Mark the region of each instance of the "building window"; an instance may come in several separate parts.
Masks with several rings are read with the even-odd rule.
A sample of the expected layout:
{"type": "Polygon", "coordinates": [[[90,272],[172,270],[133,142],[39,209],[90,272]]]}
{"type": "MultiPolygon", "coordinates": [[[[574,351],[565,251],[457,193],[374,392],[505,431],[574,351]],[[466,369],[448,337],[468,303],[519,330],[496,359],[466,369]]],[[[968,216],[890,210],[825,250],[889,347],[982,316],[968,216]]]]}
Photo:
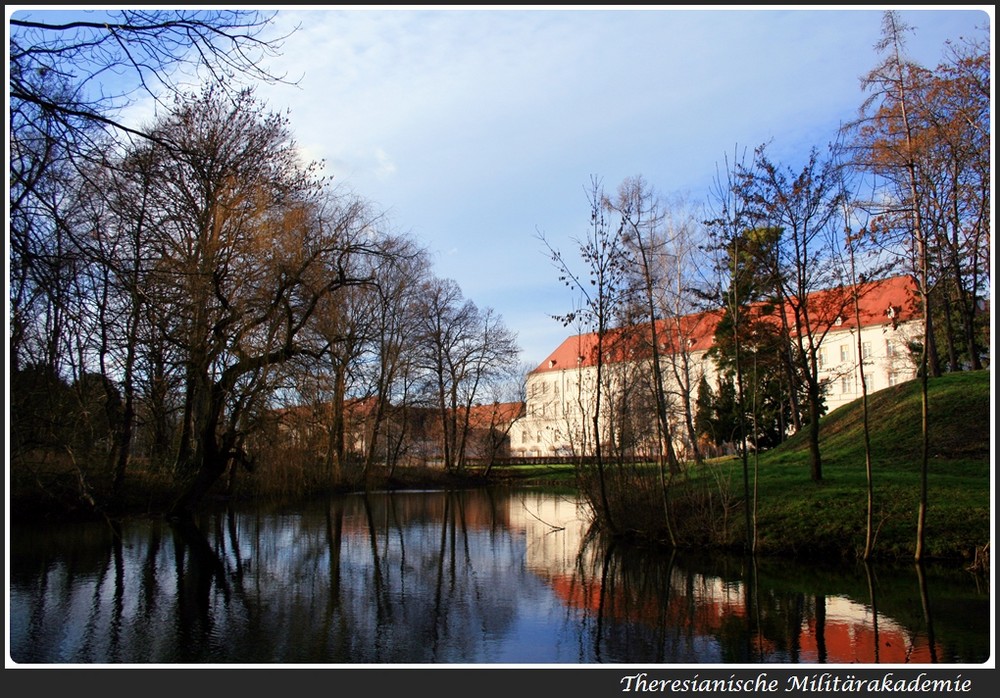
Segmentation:
{"type": "Polygon", "coordinates": [[[872,357],[872,347],[871,342],[862,342],[862,357],[865,361],[872,357]]]}
{"type": "Polygon", "coordinates": [[[825,360],[825,351],[821,348],[817,353],[817,364],[819,369],[823,369],[825,360]]]}
{"type": "Polygon", "coordinates": [[[843,363],[850,361],[850,347],[846,344],[842,344],[840,347],[840,361],[843,363]]]}
{"type": "Polygon", "coordinates": [[[886,355],[889,357],[895,357],[897,353],[896,348],[894,342],[890,339],[886,339],[886,355]]]}
{"type": "Polygon", "coordinates": [[[845,394],[854,392],[853,383],[853,376],[843,376],[841,379],[841,392],[845,394]]]}
{"type": "Polygon", "coordinates": [[[896,386],[899,382],[898,374],[894,371],[890,371],[887,373],[888,385],[891,386],[896,386]]]}

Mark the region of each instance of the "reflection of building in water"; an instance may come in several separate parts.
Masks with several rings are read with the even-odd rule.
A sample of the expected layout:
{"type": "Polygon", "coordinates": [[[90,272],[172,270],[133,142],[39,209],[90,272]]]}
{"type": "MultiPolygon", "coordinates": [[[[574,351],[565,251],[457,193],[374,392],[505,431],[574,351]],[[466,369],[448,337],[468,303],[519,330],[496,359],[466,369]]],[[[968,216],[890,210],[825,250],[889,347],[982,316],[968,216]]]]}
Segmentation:
{"type": "Polygon", "coordinates": [[[589,521],[574,499],[536,498],[529,496],[510,500],[509,524],[512,530],[525,532],[525,567],[548,584],[565,606],[590,614],[602,613],[604,619],[656,627],[683,628],[684,635],[712,639],[731,635],[734,629],[742,628],[752,652],[776,661],[841,664],[910,664],[930,663],[945,653],[938,646],[933,653],[925,631],[912,631],[882,613],[873,619],[871,607],[843,596],[807,596],[789,591],[794,598],[780,599],[782,592],[759,589],[755,598],[748,598],[748,587],[743,581],[692,572],[677,564],[669,568],[669,590],[660,589],[661,593],[638,592],[650,587],[623,577],[609,579],[602,589],[601,570],[621,573],[620,564],[602,566],[600,544],[585,545],[589,521]],[[785,606],[786,601],[801,604],[801,623],[774,636],[767,617],[768,608],[785,606]]]}
{"type": "MultiPolygon", "coordinates": [[[[871,608],[843,597],[825,597],[825,618],[821,629],[817,627],[815,616],[808,618],[802,629],[801,639],[802,645],[801,650],[807,661],[813,661],[824,651],[827,663],[901,664],[910,663],[930,663],[935,661],[930,645],[925,638],[918,637],[895,621],[879,613],[877,620],[877,636],[873,622],[871,608]],[[822,632],[822,651],[819,645],[820,631],[822,632]]],[[[936,657],[944,656],[941,649],[936,649],[936,657]]]]}
{"type": "Polygon", "coordinates": [[[573,497],[527,496],[510,500],[509,522],[512,530],[524,530],[526,543],[525,566],[539,577],[550,581],[562,576],[571,576],[575,573],[584,539],[590,524],[587,512],[581,501],[573,497]]]}

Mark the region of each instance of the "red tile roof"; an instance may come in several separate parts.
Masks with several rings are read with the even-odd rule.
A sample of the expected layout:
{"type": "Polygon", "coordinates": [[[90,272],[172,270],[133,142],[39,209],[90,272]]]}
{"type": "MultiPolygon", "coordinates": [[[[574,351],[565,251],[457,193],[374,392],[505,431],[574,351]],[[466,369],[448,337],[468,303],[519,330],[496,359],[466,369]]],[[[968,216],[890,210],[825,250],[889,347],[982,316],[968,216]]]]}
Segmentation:
{"type": "MultiPolygon", "coordinates": [[[[916,286],[909,274],[857,285],[861,327],[909,321],[920,316],[916,294],[916,286]]],[[[714,310],[657,321],[658,339],[664,353],[677,353],[683,341],[690,352],[704,351],[712,347],[716,328],[723,314],[722,310],[714,310]]],[[[811,325],[818,329],[838,328],[849,329],[857,326],[850,287],[843,287],[814,293],[807,298],[811,325]]],[[[596,365],[597,332],[573,335],[564,340],[532,373],[563,370],[596,365]]],[[[605,361],[609,363],[620,360],[629,352],[639,351],[641,335],[634,334],[628,342],[618,341],[628,336],[622,328],[607,332],[605,344],[605,361]]],[[[795,327],[795,315],[792,307],[786,305],[784,310],[790,329],[795,327]]],[[[763,311],[766,306],[758,303],[756,309],[763,311]]]]}
{"type": "Polygon", "coordinates": [[[495,427],[506,426],[522,415],[524,408],[524,402],[510,402],[475,405],[471,408],[469,415],[469,423],[472,428],[485,429],[495,427]]]}

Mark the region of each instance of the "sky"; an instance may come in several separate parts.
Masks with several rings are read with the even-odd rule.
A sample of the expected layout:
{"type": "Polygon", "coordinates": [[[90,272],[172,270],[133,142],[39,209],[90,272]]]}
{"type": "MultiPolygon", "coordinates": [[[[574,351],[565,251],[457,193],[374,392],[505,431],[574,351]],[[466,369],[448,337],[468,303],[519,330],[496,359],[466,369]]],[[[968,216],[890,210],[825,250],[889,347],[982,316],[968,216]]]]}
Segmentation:
{"type": "MultiPolygon", "coordinates": [[[[626,177],[641,176],[657,191],[699,207],[707,202],[719,167],[738,150],[768,143],[773,158],[799,170],[810,146],[822,148],[835,139],[839,125],[854,118],[864,98],[859,78],[875,66],[883,11],[818,9],[686,10],[670,7],[517,9],[499,6],[488,9],[282,9],[277,20],[281,27],[301,26],[285,43],[275,71],[299,79],[299,87],[277,86],[260,92],[273,107],[289,108],[292,130],[310,157],[324,160],[331,175],[386,211],[394,227],[422,242],[431,253],[436,276],[456,280],[467,297],[481,307],[492,307],[518,336],[524,362],[536,366],[571,332],[551,316],[571,311],[575,296],[560,282],[540,234],[573,263],[589,222],[588,188],[594,176],[612,193],[626,177]]],[[[969,5],[969,9],[901,10],[904,19],[915,28],[906,45],[912,58],[931,68],[940,62],[945,42],[974,34],[983,23],[992,28],[992,15],[969,5]]]]}
{"type": "MultiPolygon", "coordinates": [[[[559,280],[541,236],[573,263],[589,222],[588,188],[595,177],[612,193],[625,178],[640,176],[659,193],[697,209],[708,202],[718,169],[736,152],[766,143],[772,159],[799,170],[810,147],[826,148],[843,123],[855,117],[864,97],[859,79],[876,65],[883,8],[850,9],[839,6],[696,7],[627,6],[355,6],[280,7],[274,28],[277,36],[296,28],[268,69],[298,83],[257,87],[257,94],[275,111],[288,111],[291,129],[307,159],[324,161],[327,174],[386,213],[393,230],[411,236],[430,251],[435,275],[457,281],[467,299],[495,310],[518,337],[524,363],[536,366],[572,332],[552,317],[573,310],[574,296],[559,280]]],[[[940,63],[946,41],[973,35],[984,25],[993,31],[992,5],[895,7],[913,28],[906,45],[911,58],[930,68],[940,63]]]]}

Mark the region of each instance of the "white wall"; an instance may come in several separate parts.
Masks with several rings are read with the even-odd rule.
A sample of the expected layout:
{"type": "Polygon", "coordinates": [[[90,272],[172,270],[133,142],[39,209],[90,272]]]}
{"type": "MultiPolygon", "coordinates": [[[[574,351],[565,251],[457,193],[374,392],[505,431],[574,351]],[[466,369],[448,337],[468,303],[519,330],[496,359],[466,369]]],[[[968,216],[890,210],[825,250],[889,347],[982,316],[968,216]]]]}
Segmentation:
{"type": "MultiPolygon", "coordinates": [[[[543,366],[528,375],[526,389],[526,415],[514,423],[510,432],[512,456],[553,456],[591,453],[590,435],[594,410],[596,369],[592,366],[555,370],[550,370],[543,366]]],[[[869,393],[915,378],[916,366],[909,353],[908,342],[920,338],[922,329],[919,319],[894,326],[887,322],[861,328],[862,350],[865,354],[864,371],[869,393]]],[[[861,397],[858,338],[856,330],[831,328],[820,345],[820,379],[826,383],[826,403],[828,412],[861,397]]],[[[690,399],[693,406],[701,376],[705,374],[714,390],[717,384],[717,367],[702,351],[689,354],[690,399]]],[[[682,406],[671,362],[675,357],[665,357],[663,375],[667,392],[675,394],[670,407],[679,434],[683,417],[682,406]]],[[[607,373],[605,396],[614,388],[615,366],[604,366],[607,373]]]]}

